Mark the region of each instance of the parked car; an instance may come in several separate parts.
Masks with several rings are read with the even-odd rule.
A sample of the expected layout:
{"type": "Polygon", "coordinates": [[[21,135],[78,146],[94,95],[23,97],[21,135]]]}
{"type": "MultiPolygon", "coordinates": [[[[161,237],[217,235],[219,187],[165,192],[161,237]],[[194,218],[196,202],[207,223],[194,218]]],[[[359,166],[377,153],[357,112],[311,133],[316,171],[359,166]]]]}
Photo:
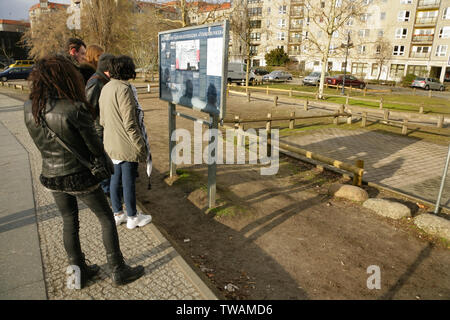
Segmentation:
{"type": "Polygon", "coordinates": [[[2,81],[6,81],[16,79],[27,79],[32,70],[32,67],[12,67],[14,68],[9,68],[1,72],[0,73],[0,80],[2,81]]]}
{"type": "Polygon", "coordinates": [[[289,72],[278,70],[274,71],[272,71],[272,72],[263,76],[263,81],[272,81],[291,80],[293,79],[292,74],[289,73],[289,72]]]}
{"type": "Polygon", "coordinates": [[[17,67],[29,67],[34,65],[34,61],[32,60],[16,60],[14,63],[9,65],[10,68],[17,67]]]}
{"type": "MultiPolygon", "coordinates": [[[[306,85],[316,85],[320,83],[321,72],[313,72],[311,73],[303,79],[303,84],[306,85]]],[[[326,74],[325,72],[325,77],[329,77],[330,76],[328,72],[326,74]]]]}
{"type": "MultiPolygon", "coordinates": [[[[366,85],[365,81],[360,80],[355,77],[351,75],[345,75],[345,84],[343,85],[350,87],[350,86],[355,87],[362,89],[364,89],[366,85]]],[[[336,75],[338,76],[328,77],[326,79],[326,83],[330,84],[331,85],[342,85],[344,81],[344,75],[336,75]]]]}
{"type": "Polygon", "coordinates": [[[426,90],[437,90],[444,91],[445,89],[444,84],[440,83],[438,79],[432,78],[428,78],[416,77],[418,78],[414,79],[411,85],[412,88],[416,87],[418,88],[422,88],[426,90]]]}
{"type": "Polygon", "coordinates": [[[262,68],[255,68],[251,70],[256,74],[254,75],[262,76],[270,73],[269,72],[269,71],[266,70],[262,68]]]}
{"type": "MultiPolygon", "coordinates": [[[[246,75],[247,65],[243,63],[236,62],[232,62],[228,64],[227,81],[229,83],[236,82],[241,83],[245,82],[246,78],[246,75]]],[[[256,77],[255,73],[251,70],[250,69],[249,76],[249,84],[251,84],[255,82],[256,81],[256,77]]]]}

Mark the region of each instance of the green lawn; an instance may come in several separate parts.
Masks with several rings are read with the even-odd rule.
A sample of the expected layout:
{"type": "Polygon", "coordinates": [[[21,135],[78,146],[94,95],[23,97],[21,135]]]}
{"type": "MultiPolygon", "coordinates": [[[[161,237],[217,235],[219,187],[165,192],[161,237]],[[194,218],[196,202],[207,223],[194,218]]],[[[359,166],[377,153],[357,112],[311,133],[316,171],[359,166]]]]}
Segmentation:
{"type": "MultiPolygon", "coordinates": [[[[414,112],[419,112],[420,104],[423,104],[424,109],[424,113],[450,114],[450,99],[437,98],[437,97],[428,98],[428,96],[399,94],[387,94],[389,93],[380,94],[367,92],[365,98],[362,91],[351,91],[350,96],[353,97],[358,97],[359,100],[349,99],[349,104],[363,107],[374,108],[379,108],[379,102],[366,101],[369,100],[375,100],[379,101],[382,96],[383,100],[383,107],[386,109],[414,112]],[[411,102],[411,105],[406,104],[411,102]]],[[[313,86],[304,86],[291,84],[277,83],[267,84],[257,86],[257,87],[264,88],[268,87],[274,89],[280,89],[298,91],[309,92],[313,93],[317,92],[318,88],[313,86]]],[[[326,97],[325,100],[331,102],[342,104],[346,103],[346,97],[326,97]]],[[[309,98],[310,99],[314,99],[315,95],[297,93],[293,92],[293,97],[301,99],[309,98]]],[[[340,95],[341,90],[337,91],[336,89],[328,88],[324,88],[325,95],[340,95]]],[[[245,90],[238,86],[233,88],[235,90],[245,90]]],[[[266,93],[262,90],[253,90],[256,92],[266,93]]],[[[280,92],[279,95],[287,95],[289,94],[280,92]]],[[[350,88],[346,88],[346,93],[350,92],[350,88]]],[[[274,91],[268,94],[275,95],[274,91]]]]}

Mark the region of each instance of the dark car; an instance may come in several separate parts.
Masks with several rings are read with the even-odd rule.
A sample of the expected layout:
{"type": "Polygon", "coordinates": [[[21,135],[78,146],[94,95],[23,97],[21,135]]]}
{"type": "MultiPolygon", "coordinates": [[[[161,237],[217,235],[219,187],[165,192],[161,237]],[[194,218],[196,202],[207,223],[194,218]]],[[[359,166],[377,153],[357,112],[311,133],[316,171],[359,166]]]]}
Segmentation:
{"type": "Polygon", "coordinates": [[[32,70],[32,67],[12,67],[0,72],[0,80],[2,81],[6,81],[16,79],[27,79],[32,70]]]}
{"type": "Polygon", "coordinates": [[[255,74],[256,75],[262,76],[270,73],[269,72],[269,71],[266,70],[262,68],[254,68],[253,71],[255,74]]]}
{"type": "MultiPolygon", "coordinates": [[[[366,85],[364,81],[360,80],[355,77],[351,75],[345,75],[345,86],[348,87],[353,86],[351,87],[356,87],[361,89],[365,88],[366,85]]],[[[336,75],[338,76],[328,77],[326,79],[326,83],[330,84],[331,85],[342,85],[344,81],[344,75],[336,75]]]]}

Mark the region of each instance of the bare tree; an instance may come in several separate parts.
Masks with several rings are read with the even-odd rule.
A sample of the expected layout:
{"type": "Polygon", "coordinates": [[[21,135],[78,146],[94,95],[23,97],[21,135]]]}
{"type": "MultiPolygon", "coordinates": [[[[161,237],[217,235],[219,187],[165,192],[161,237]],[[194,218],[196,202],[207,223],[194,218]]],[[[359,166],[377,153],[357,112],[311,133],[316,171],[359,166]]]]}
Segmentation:
{"type": "Polygon", "coordinates": [[[73,36],[77,36],[76,30],[69,30],[66,25],[68,15],[65,10],[57,10],[57,11],[46,13],[42,13],[33,23],[33,27],[24,32],[20,42],[22,46],[29,48],[29,56],[35,59],[38,59],[50,53],[58,53],[62,51],[68,38],[73,36]]]}
{"type": "Polygon", "coordinates": [[[342,53],[340,46],[335,44],[345,42],[345,38],[346,34],[345,30],[350,22],[362,16],[366,12],[368,0],[333,0],[329,1],[317,0],[305,0],[306,18],[309,25],[305,42],[309,53],[320,54],[322,64],[319,91],[319,98],[323,97],[325,74],[327,72],[329,55],[342,53]]]}
{"type": "MultiPolygon", "coordinates": [[[[382,73],[383,67],[388,64],[392,57],[392,46],[391,42],[387,39],[386,38],[382,38],[374,45],[376,45],[376,49],[375,51],[374,58],[377,62],[377,63],[379,70],[377,77],[377,80],[380,80],[380,77],[382,73]]],[[[387,71],[386,73],[386,79],[387,77],[387,71]]]]}

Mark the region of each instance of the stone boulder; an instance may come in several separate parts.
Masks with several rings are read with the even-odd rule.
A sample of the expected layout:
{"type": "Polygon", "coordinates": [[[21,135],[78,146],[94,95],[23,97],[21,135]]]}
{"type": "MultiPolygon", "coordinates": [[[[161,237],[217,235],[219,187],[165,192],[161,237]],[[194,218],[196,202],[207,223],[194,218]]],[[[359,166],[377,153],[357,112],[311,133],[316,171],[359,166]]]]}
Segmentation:
{"type": "Polygon", "coordinates": [[[430,234],[440,237],[444,238],[450,242],[450,220],[437,216],[433,214],[421,214],[414,218],[414,224],[421,229],[430,234]]]}
{"type": "Polygon", "coordinates": [[[361,202],[365,201],[369,198],[368,193],[363,189],[359,187],[351,185],[335,183],[330,186],[329,190],[329,194],[335,197],[343,198],[354,201],[361,202]]]}
{"type": "Polygon", "coordinates": [[[369,199],[363,203],[363,207],[367,208],[373,211],[379,215],[387,217],[394,219],[400,219],[404,217],[411,217],[411,211],[406,205],[396,202],[384,199],[378,199],[372,198],[374,199],[369,199]]]}

